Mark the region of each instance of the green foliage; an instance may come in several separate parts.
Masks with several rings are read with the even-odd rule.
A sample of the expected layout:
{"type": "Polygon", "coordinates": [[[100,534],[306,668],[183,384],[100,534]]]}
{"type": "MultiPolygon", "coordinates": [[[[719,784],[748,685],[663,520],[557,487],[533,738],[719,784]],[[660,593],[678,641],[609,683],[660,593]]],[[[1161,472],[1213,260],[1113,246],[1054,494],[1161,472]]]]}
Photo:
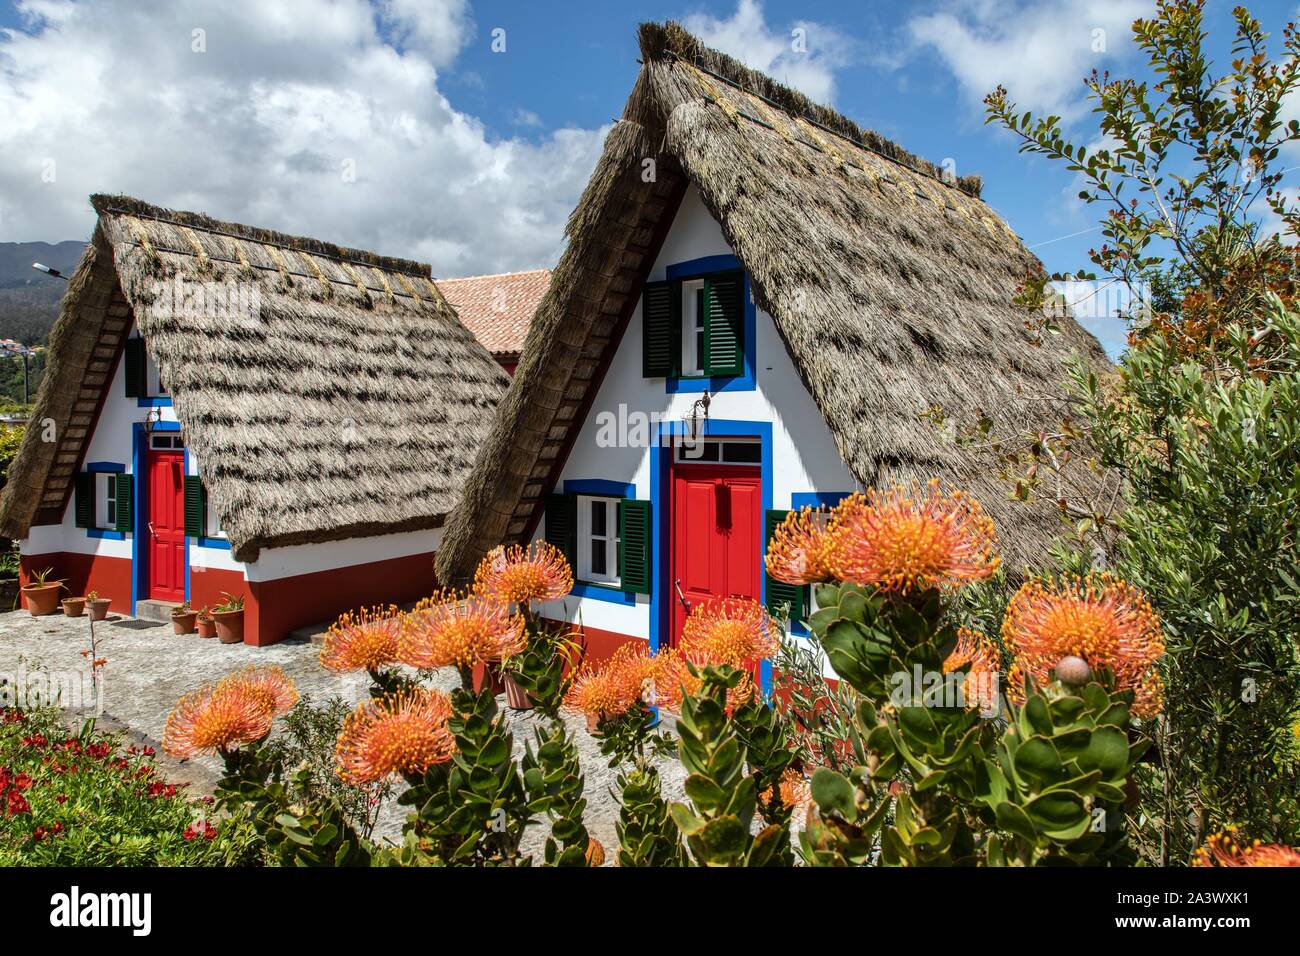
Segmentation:
{"type": "Polygon", "coordinates": [[[283,717],[280,732],[274,735],[267,744],[267,757],[283,772],[289,769],[309,794],[335,800],[342,814],[362,838],[370,839],[381,803],[391,793],[392,787],[388,782],[362,786],[344,782],[337,774],[335,752],[336,741],[345,719],[352,710],[339,696],[333,696],[317,705],[308,694],[303,694],[293,709],[283,717]]]}
{"type": "Polygon", "coordinates": [[[620,772],[617,782],[621,796],[620,815],[616,827],[619,843],[617,859],[619,867],[678,867],[687,865],[687,858],[667,803],[663,798],[659,773],[652,764],[620,772]]]}
{"type": "Polygon", "coordinates": [[[517,865],[528,862],[521,859],[518,847],[532,812],[520,768],[513,756],[513,737],[491,694],[459,689],[452,693],[453,715],[448,725],[456,740],[457,752],[451,762],[434,765],[399,798],[399,803],[416,808],[407,825],[405,844],[398,858],[401,863],[433,862],[445,865],[517,865]]]}
{"type": "Polygon", "coordinates": [[[333,794],[320,792],[315,784],[310,766],[302,766],[291,772],[287,784],[282,778],[282,766],[275,753],[262,742],[224,753],[225,773],[216,791],[218,806],[230,813],[232,819],[248,822],[263,842],[268,856],[280,866],[318,867],[369,866],[374,850],[349,822],[333,794]]]}
{"type": "Polygon", "coordinates": [[[566,668],[570,663],[572,648],[567,628],[551,624],[530,612],[524,614],[529,643],[523,652],[510,659],[507,666],[511,675],[528,694],[537,713],[552,719],[557,718],[567,687],[566,668]]]}
{"type": "Polygon", "coordinates": [[[25,432],[25,427],[0,423],[0,488],[6,482],[10,465],[18,453],[22,443],[25,432]]]}
{"type": "Polygon", "coordinates": [[[669,809],[691,852],[696,866],[762,866],[780,864],[782,846],[788,843],[788,827],[771,823],[754,836],[749,832],[756,812],[757,793],[755,776],[745,773],[747,752],[726,710],[728,691],[739,684],[744,672],[728,666],[700,670],[703,686],[699,695],[684,698],[678,723],[680,757],[689,774],[685,786],[690,805],[675,802],[669,809]]]}
{"type": "Polygon", "coordinates": [[[150,748],[122,747],[119,736],[98,732],[90,720],[75,735],[67,732],[60,709],[45,707],[25,711],[14,708],[0,708],[0,847],[0,866],[224,866],[257,861],[251,829],[237,820],[216,820],[203,802],[188,797],[183,786],[170,785],[159,777],[150,748]]]}
{"type": "Polygon", "coordinates": [[[1077,377],[1102,459],[1124,468],[1132,493],[1120,525],[1124,535],[1119,569],[1146,592],[1161,615],[1168,642],[1165,715],[1157,734],[1162,779],[1148,779],[1143,807],[1160,825],[1162,858],[1185,862],[1209,834],[1234,821],[1261,839],[1293,844],[1300,838],[1300,809],[1295,802],[1300,776],[1292,750],[1292,730],[1300,716],[1300,669],[1295,636],[1300,626],[1300,590],[1294,571],[1300,562],[1294,529],[1300,506],[1300,318],[1276,301],[1255,329],[1232,325],[1212,377],[1159,341],[1131,352],[1122,366],[1123,397],[1107,394],[1093,378],[1077,377]],[[1261,374],[1259,339],[1268,340],[1267,374],[1261,374]]]}
{"type": "Polygon", "coordinates": [[[800,763],[824,766],[843,771],[851,767],[851,755],[846,750],[857,704],[857,694],[848,682],[839,681],[833,689],[825,680],[823,667],[826,656],[816,632],[812,630],[804,640],[784,639],[773,663],[773,691],[771,705],[784,721],[791,747],[800,763]]]}
{"type": "Polygon", "coordinates": [[[583,821],[586,799],[582,796],[585,783],[579,763],[577,747],[561,721],[556,720],[544,731],[540,728],[535,729],[537,750],[528,744],[522,763],[524,783],[530,802],[530,811],[535,814],[545,814],[551,822],[551,830],[544,845],[544,861],[549,866],[586,866],[590,837],[583,821]]]}
{"type": "Polygon", "coordinates": [[[1044,689],[1029,688],[1025,706],[1012,709],[1010,724],[997,744],[994,758],[981,764],[977,798],[989,809],[1000,833],[990,836],[987,851],[990,865],[1070,862],[1078,864],[1131,863],[1123,833],[1126,781],[1151,741],[1141,738],[1131,743],[1128,734],[1130,693],[1116,694],[1104,674],[1078,689],[1054,682],[1044,689]]]}

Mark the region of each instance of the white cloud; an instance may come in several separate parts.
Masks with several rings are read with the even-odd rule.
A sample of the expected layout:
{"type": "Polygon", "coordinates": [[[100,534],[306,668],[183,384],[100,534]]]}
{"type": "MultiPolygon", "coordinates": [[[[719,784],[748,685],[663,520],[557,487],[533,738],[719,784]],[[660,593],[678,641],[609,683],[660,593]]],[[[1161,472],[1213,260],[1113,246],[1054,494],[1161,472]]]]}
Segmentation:
{"type": "Polygon", "coordinates": [[[155,203],[432,262],[439,277],[550,265],[561,247],[563,225],[599,153],[604,130],[563,129],[530,141],[490,137],[479,119],[455,109],[437,85],[472,31],[463,0],[382,0],[297,0],[291,5],[229,0],[217,7],[201,0],[143,4],[129,0],[24,0],[17,5],[25,25],[0,34],[0,155],[0,240],[55,240],[87,236],[94,217],[85,198],[92,192],[124,192],[155,203]],[[207,52],[192,52],[200,36],[207,52]],[[53,162],[53,182],[43,180],[53,162]]]}
{"type": "Polygon", "coordinates": [[[1007,87],[1010,98],[1023,108],[1063,116],[1067,121],[1081,117],[1085,112],[1083,79],[1094,67],[1101,69],[1132,51],[1130,26],[1135,19],[1152,14],[1155,4],[1146,0],[1067,0],[1048,4],[1037,0],[976,0],[950,4],[946,9],[909,19],[907,29],[913,48],[932,50],[960,83],[963,93],[976,104],[1000,83],[1007,87]]]}
{"type": "Polygon", "coordinates": [[[795,21],[784,31],[768,27],[759,0],[738,0],[736,11],[730,18],[722,19],[699,13],[684,17],[683,26],[698,37],[707,46],[727,54],[782,83],[799,90],[815,102],[825,104],[833,103],[835,88],[834,71],[851,61],[853,43],[848,37],[830,27],[806,20],[795,21]]]}

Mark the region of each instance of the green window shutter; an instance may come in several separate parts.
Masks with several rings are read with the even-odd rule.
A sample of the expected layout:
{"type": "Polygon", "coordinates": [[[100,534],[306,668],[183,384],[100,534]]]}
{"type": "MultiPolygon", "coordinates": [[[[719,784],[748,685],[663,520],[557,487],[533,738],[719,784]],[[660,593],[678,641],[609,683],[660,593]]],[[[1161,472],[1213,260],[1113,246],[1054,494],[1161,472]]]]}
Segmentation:
{"type": "Polygon", "coordinates": [[[95,488],[95,478],[93,473],[83,472],[76,475],[74,481],[74,512],[75,526],[79,528],[89,528],[93,526],[95,510],[94,496],[95,488]]]}
{"type": "Polygon", "coordinates": [[[187,475],[184,478],[184,511],[185,533],[187,537],[203,537],[206,533],[207,494],[199,476],[187,475]]]}
{"type": "Polygon", "coordinates": [[[619,545],[619,562],[621,589],[628,593],[650,594],[652,581],[652,556],[651,501],[624,499],[619,502],[618,515],[620,540],[619,545]]]}
{"type": "Polygon", "coordinates": [[[143,338],[127,338],[125,343],[124,362],[125,393],[126,397],[147,397],[145,346],[143,338]]]}
{"type": "MultiPolygon", "coordinates": [[[[788,605],[790,621],[801,620],[804,614],[806,587],[777,581],[765,573],[766,585],[766,604],[770,612],[774,614],[784,606],[788,605]]],[[[789,515],[790,511],[773,509],[765,512],[765,552],[778,525],[789,515]]]]}
{"type": "Polygon", "coordinates": [[[704,283],[706,374],[710,376],[734,376],[743,374],[744,354],[744,332],[743,273],[734,272],[707,278],[704,283]]]}
{"type": "Polygon", "coordinates": [[[649,282],[644,286],[642,310],[643,348],[643,377],[670,377],[679,374],[681,350],[681,297],[680,284],[673,282],[649,282]]]}
{"type": "Polygon", "coordinates": [[[564,554],[576,576],[576,536],[577,526],[576,499],[575,495],[553,494],[548,497],[545,510],[545,540],[560,550],[564,554]]]}
{"type": "Polygon", "coordinates": [[[115,530],[119,532],[131,532],[133,528],[133,476],[125,473],[120,473],[115,476],[116,487],[115,491],[116,503],[115,530]]]}

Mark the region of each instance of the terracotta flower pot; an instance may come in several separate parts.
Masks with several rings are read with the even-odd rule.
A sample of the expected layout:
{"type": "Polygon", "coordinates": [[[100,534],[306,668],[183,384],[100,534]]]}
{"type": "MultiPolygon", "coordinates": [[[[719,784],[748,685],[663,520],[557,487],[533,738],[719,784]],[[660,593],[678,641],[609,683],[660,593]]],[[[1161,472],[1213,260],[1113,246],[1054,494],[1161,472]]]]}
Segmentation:
{"type": "Polygon", "coordinates": [[[186,635],[194,631],[197,618],[197,611],[190,611],[182,613],[173,613],[171,617],[175,635],[186,635]]]}
{"type": "Polygon", "coordinates": [[[218,639],[224,644],[237,644],[243,642],[244,610],[220,612],[213,610],[212,615],[214,620],[218,639]]]}
{"type": "Polygon", "coordinates": [[[589,733],[596,733],[599,727],[600,719],[598,715],[592,714],[588,714],[586,717],[586,728],[589,733]]]}
{"type": "Polygon", "coordinates": [[[48,582],[43,585],[28,585],[21,588],[22,593],[31,616],[41,616],[55,613],[59,607],[59,594],[62,588],[62,582],[48,582]]]}
{"type": "Polygon", "coordinates": [[[111,603],[111,599],[105,598],[98,598],[94,600],[87,600],[86,604],[92,620],[97,621],[105,620],[109,612],[109,608],[111,603]]]}
{"type": "Polygon", "coordinates": [[[214,638],[216,635],[216,627],[215,622],[209,618],[207,619],[197,619],[196,624],[197,632],[200,638],[214,638]]]}
{"type": "Polygon", "coordinates": [[[504,693],[506,689],[503,677],[501,671],[495,666],[491,664],[486,664],[484,668],[483,684],[492,696],[496,696],[504,693]]]}
{"type": "Polygon", "coordinates": [[[515,710],[532,710],[533,702],[528,694],[509,673],[504,673],[503,680],[508,706],[515,710]]]}
{"type": "Polygon", "coordinates": [[[83,597],[72,597],[63,599],[61,603],[63,608],[64,614],[69,617],[80,617],[84,615],[87,600],[83,597]]]}

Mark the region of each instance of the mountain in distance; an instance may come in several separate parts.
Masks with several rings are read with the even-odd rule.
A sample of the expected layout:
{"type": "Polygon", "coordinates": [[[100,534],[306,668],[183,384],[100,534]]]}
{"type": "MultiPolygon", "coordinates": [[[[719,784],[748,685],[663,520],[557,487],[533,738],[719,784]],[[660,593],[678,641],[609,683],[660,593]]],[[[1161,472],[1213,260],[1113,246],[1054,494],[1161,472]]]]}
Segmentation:
{"type": "Polygon", "coordinates": [[[57,243],[37,242],[0,242],[0,339],[11,338],[30,344],[43,343],[58,313],[59,303],[66,291],[67,283],[64,279],[50,276],[32,268],[32,262],[40,262],[70,277],[87,243],[69,240],[57,243]]]}

